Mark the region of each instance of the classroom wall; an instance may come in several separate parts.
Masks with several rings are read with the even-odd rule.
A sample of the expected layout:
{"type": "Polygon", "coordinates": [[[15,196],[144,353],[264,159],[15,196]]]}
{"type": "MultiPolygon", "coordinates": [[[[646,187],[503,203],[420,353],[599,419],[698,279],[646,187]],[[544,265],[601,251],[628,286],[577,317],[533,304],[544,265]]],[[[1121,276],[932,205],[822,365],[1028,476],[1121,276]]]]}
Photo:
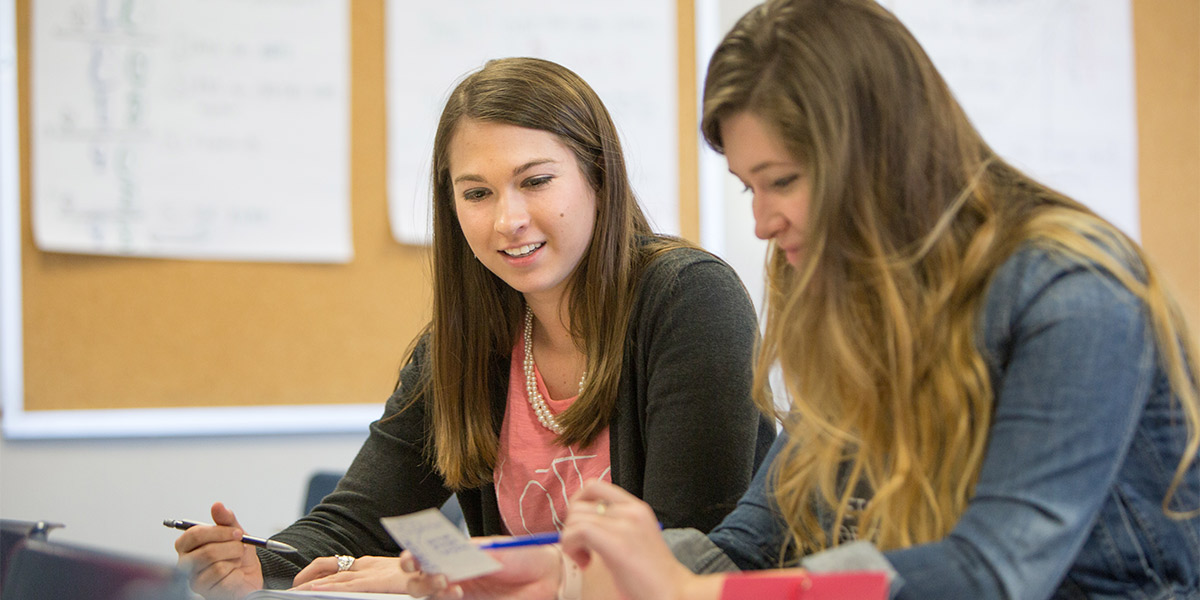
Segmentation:
{"type": "MultiPolygon", "coordinates": [[[[54,519],[67,523],[67,528],[53,534],[58,539],[100,546],[145,557],[175,561],[171,545],[176,535],[159,524],[163,518],[205,518],[210,502],[222,499],[238,512],[248,532],[266,535],[290,523],[299,514],[306,477],[316,469],[345,469],[366,434],[204,438],[13,441],[0,438],[0,518],[54,519]]],[[[1171,163],[1170,172],[1147,178],[1157,148],[1140,146],[1144,228],[1154,233],[1144,236],[1148,248],[1167,267],[1174,286],[1182,291],[1187,312],[1195,320],[1200,304],[1200,252],[1197,248],[1200,157],[1200,104],[1197,99],[1200,82],[1200,17],[1195,0],[1173,0],[1169,2],[1134,2],[1139,74],[1139,127],[1143,142],[1152,131],[1164,130],[1181,139],[1183,151],[1160,158],[1171,163]],[[1145,203],[1162,195],[1172,198],[1174,209],[1145,203]],[[1150,121],[1165,118],[1155,102],[1173,110],[1176,120],[1150,121]],[[1165,92],[1143,88],[1159,79],[1165,92]],[[1165,68],[1171,76],[1158,74],[1165,68]]],[[[723,0],[731,5],[745,0],[723,0]]]]}
{"type": "Polygon", "coordinates": [[[1174,291],[1194,335],[1200,334],[1200,144],[1200,3],[1195,0],[1134,0],[1133,5],[1137,99],[1139,191],[1143,246],[1152,259],[1164,272],[1167,286],[1174,291]]]}
{"type": "MultiPolygon", "coordinates": [[[[204,437],[182,437],[158,439],[12,440],[0,437],[0,518],[30,520],[54,520],[68,525],[53,537],[174,563],[173,541],[178,534],[160,525],[164,518],[208,519],[211,502],[224,501],[238,513],[246,530],[268,536],[299,517],[308,475],[317,470],[345,470],[367,434],[365,429],[349,434],[204,437]]],[[[362,25],[350,42],[357,69],[350,92],[364,101],[351,117],[353,127],[370,125],[368,133],[357,132],[350,157],[356,168],[350,191],[361,206],[372,202],[379,210],[365,213],[353,225],[356,231],[380,230],[372,239],[388,241],[384,203],[384,130],[378,124],[383,122],[383,0],[368,2],[351,2],[352,20],[362,25]]],[[[412,332],[419,328],[429,298],[408,282],[424,279],[423,259],[411,258],[403,263],[414,270],[396,269],[392,277],[372,280],[372,291],[390,298],[394,323],[360,322],[356,326],[412,332]]],[[[367,386],[352,397],[382,402],[389,395],[407,338],[396,333],[392,345],[378,349],[387,367],[374,378],[352,382],[367,386]]],[[[28,31],[29,0],[16,1],[18,30],[28,31]]],[[[374,241],[372,247],[389,254],[419,253],[414,248],[374,241]]],[[[29,181],[28,163],[22,165],[22,179],[29,181]]],[[[212,265],[189,264],[189,269],[206,269],[212,265]]],[[[238,267],[252,272],[259,265],[247,264],[238,267]]]]}
{"type": "Polygon", "coordinates": [[[248,533],[265,536],[279,530],[300,516],[308,478],[314,470],[344,470],[352,460],[366,435],[360,434],[209,438],[12,441],[0,438],[0,516],[7,519],[55,520],[67,526],[54,532],[53,538],[173,563],[176,558],[172,545],[179,532],[162,527],[161,520],[171,518],[208,519],[211,502],[221,501],[234,510],[248,533]]]}

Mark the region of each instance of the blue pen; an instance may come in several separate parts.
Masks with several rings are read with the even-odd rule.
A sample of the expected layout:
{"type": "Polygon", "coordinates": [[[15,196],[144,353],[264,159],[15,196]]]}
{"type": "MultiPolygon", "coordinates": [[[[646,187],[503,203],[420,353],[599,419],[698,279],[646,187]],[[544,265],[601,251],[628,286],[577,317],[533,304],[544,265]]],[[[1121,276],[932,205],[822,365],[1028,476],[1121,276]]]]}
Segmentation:
{"type": "MultiPolygon", "coordinates": [[[[547,532],[527,535],[516,536],[482,544],[477,548],[482,549],[499,549],[528,546],[552,544],[560,542],[559,532],[547,532]]],[[[661,530],[664,526],[660,521],[658,525],[661,530]]]]}
{"type": "Polygon", "coordinates": [[[479,546],[480,549],[499,549],[537,545],[554,544],[560,541],[558,532],[548,532],[512,537],[485,543],[479,546]]]}

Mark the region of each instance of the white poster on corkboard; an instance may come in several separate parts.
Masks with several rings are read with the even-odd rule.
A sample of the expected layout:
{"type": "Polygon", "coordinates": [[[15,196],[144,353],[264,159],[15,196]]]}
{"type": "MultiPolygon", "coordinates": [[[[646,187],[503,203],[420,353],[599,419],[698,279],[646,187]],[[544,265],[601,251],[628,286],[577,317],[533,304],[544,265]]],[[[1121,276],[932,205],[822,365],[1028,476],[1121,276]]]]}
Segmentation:
{"type": "MultiPolygon", "coordinates": [[[[1095,210],[1134,239],[1140,238],[1137,186],[1137,139],[1131,3],[1127,0],[879,0],[905,24],[921,44],[982,136],[1003,159],[1095,210]]],[[[701,244],[726,259],[736,270],[761,308],[765,243],[754,238],[749,196],[739,182],[726,172],[725,159],[704,148],[700,154],[701,244]]],[[[703,74],[713,50],[739,17],[757,4],[759,0],[698,0],[697,9],[698,67],[703,74]]]]}
{"type": "Polygon", "coordinates": [[[177,258],[296,262],[346,262],[352,258],[348,183],[349,10],[345,0],[187,0],[167,3],[41,0],[31,3],[32,204],[35,242],[44,251],[177,258]]]}
{"type": "Polygon", "coordinates": [[[528,56],[551,60],[576,72],[594,89],[611,114],[619,132],[633,188],[655,231],[678,235],[679,230],[676,3],[666,0],[612,0],[591,3],[569,2],[462,0],[415,2],[392,0],[387,5],[388,203],[393,236],[402,243],[422,246],[431,240],[429,170],[435,128],[447,95],[461,78],[495,57],[528,56]]]}
{"type": "Polygon", "coordinates": [[[1129,0],[938,0],[886,0],[882,3],[893,11],[920,42],[984,138],[999,155],[1042,182],[1087,205],[1135,240],[1140,237],[1137,189],[1137,147],[1132,10],[1129,0]]]}

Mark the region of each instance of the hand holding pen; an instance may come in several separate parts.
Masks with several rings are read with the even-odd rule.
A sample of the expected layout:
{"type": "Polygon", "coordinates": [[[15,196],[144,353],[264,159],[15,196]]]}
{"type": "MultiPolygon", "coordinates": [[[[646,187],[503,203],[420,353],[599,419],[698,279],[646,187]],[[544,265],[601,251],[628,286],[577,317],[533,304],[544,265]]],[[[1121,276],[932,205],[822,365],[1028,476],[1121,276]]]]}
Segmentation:
{"type": "MultiPolygon", "coordinates": [[[[276,552],[285,553],[297,553],[298,551],[293,547],[285,543],[274,540],[247,535],[243,535],[240,541],[244,544],[265,548],[276,552]]],[[[213,526],[208,524],[188,520],[176,519],[165,519],[162,525],[180,530],[187,530],[197,525],[213,526]]]]}
{"type": "Polygon", "coordinates": [[[243,598],[251,592],[262,588],[264,583],[262,568],[256,548],[246,540],[245,531],[232,511],[220,503],[213,503],[211,510],[212,521],[216,525],[181,523],[176,525],[174,520],[167,520],[166,525],[173,527],[187,527],[176,540],[174,546],[179,556],[179,566],[189,573],[190,585],[194,591],[209,599],[224,598],[243,598]]]}

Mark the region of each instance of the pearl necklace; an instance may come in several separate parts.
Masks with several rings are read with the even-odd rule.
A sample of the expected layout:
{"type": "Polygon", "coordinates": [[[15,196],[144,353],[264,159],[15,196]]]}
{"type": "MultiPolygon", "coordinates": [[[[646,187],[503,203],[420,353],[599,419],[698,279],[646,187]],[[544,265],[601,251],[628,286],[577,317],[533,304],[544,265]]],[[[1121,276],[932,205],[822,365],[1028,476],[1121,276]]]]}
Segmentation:
{"type": "MultiPolygon", "coordinates": [[[[534,372],[533,347],[533,311],[527,304],[525,315],[524,332],[524,363],[523,368],[526,381],[527,398],[539,421],[543,426],[557,435],[561,435],[563,428],[557,421],[537,387],[536,376],[534,372]]],[[[579,381],[579,394],[582,394],[586,375],[586,369],[579,381]]]]}

